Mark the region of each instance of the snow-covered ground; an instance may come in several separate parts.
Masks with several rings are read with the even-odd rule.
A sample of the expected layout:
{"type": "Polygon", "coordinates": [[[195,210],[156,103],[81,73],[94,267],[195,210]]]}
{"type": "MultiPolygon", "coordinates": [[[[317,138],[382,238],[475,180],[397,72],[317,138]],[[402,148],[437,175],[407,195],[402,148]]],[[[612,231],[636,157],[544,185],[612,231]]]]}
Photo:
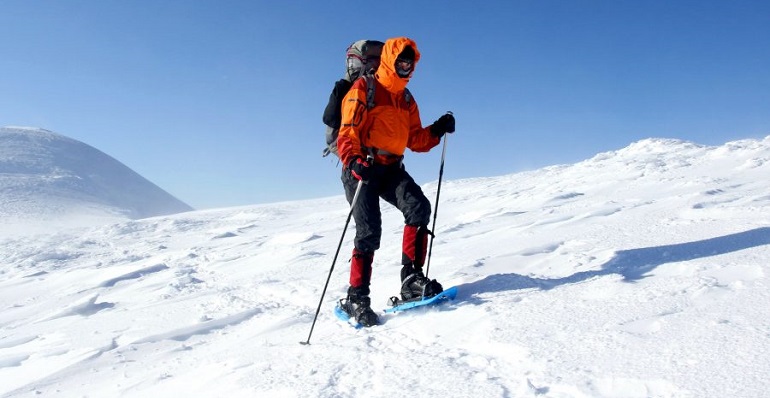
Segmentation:
{"type": "MultiPolygon", "coordinates": [[[[430,275],[447,286],[459,285],[458,299],[441,306],[381,317],[383,325],[356,330],[334,318],[332,308],[345,291],[353,228],[349,229],[309,346],[298,344],[306,340],[348,209],[343,197],[194,212],[34,236],[18,236],[0,241],[0,396],[27,397],[764,397],[770,378],[770,137],[710,147],[674,140],[650,139],[577,163],[499,177],[452,180],[450,156],[442,189],[430,275]]],[[[384,204],[383,247],[376,255],[371,298],[377,310],[398,290],[402,221],[398,212],[384,204]]],[[[435,198],[436,182],[423,186],[429,198],[435,198]]]]}

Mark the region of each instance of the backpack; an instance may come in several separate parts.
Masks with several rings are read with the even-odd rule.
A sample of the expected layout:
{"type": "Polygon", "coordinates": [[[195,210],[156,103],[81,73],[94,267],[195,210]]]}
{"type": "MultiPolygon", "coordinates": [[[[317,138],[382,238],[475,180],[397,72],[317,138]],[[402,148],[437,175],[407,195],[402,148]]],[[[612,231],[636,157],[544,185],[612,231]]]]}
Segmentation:
{"type": "MultiPolygon", "coordinates": [[[[325,140],[326,145],[321,156],[326,157],[331,153],[338,157],[337,144],[337,139],[341,122],[341,109],[343,99],[355,81],[362,78],[367,80],[367,108],[372,109],[375,105],[374,99],[375,91],[375,82],[374,73],[377,68],[367,67],[368,63],[375,59],[379,60],[384,42],[369,40],[360,40],[351,44],[346,51],[346,67],[345,78],[336,82],[323,115],[323,120],[326,126],[325,140]]],[[[411,102],[412,96],[406,88],[404,94],[407,104],[411,102]]]]}

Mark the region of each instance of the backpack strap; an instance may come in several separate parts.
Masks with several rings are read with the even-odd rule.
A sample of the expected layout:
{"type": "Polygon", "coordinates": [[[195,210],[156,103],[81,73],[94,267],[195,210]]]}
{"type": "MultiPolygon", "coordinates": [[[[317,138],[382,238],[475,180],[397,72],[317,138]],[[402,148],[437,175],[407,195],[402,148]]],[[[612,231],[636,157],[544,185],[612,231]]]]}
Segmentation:
{"type": "MultiPolygon", "coordinates": [[[[362,76],[366,81],[367,85],[367,109],[372,109],[376,105],[374,101],[375,95],[375,81],[374,77],[372,73],[369,73],[362,76]]],[[[406,102],[409,105],[412,101],[413,97],[411,93],[408,88],[404,88],[403,94],[406,102]]]]}
{"type": "Polygon", "coordinates": [[[367,109],[372,109],[375,105],[374,99],[375,97],[375,80],[373,74],[369,73],[369,74],[364,75],[367,85],[367,109]]]}

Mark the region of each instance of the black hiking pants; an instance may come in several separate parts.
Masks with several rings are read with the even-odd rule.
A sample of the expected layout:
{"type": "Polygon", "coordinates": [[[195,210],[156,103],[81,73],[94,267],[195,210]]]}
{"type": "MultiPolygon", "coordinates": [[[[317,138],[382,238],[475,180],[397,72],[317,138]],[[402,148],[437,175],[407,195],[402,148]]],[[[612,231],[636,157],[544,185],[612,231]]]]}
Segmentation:
{"type": "MultiPolygon", "coordinates": [[[[406,171],[401,163],[385,166],[374,163],[372,176],[368,182],[362,185],[358,199],[353,208],[353,216],[356,226],[356,235],[354,241],[355,248],[364,252],[373,252],[379,248],[382,234],[382,222],[379,198],[383,199],[400,210],[406,225],[427,226],[430,220],[431,204],[420,188],[406,171]]],[[[341,178],[348,202],[352,202],[359,180],[353,177],[349,169],[344,166],[341,178]]]]}

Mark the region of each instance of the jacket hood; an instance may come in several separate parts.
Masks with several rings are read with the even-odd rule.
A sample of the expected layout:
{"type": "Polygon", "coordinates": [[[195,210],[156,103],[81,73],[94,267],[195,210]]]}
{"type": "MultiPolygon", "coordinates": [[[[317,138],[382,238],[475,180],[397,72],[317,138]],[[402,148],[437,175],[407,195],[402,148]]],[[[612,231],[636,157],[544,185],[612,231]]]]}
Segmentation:
{"type": "Polygon", "coordinates": [[[420,53],[417,48],[416,43],[411,39],[406,37],[390,38],[385,43],[382,50],[380,66],[377,71],[376,76],[377,80],[389,91],[393,93],[398,93],[404,90],[415,70],[420,57],[420,53]],[[399,77],[395,69],[395,63],[398,56],[407,46],[411,46],[415,53],[412,71],[409,77],[403,78],[399,77]]]}

